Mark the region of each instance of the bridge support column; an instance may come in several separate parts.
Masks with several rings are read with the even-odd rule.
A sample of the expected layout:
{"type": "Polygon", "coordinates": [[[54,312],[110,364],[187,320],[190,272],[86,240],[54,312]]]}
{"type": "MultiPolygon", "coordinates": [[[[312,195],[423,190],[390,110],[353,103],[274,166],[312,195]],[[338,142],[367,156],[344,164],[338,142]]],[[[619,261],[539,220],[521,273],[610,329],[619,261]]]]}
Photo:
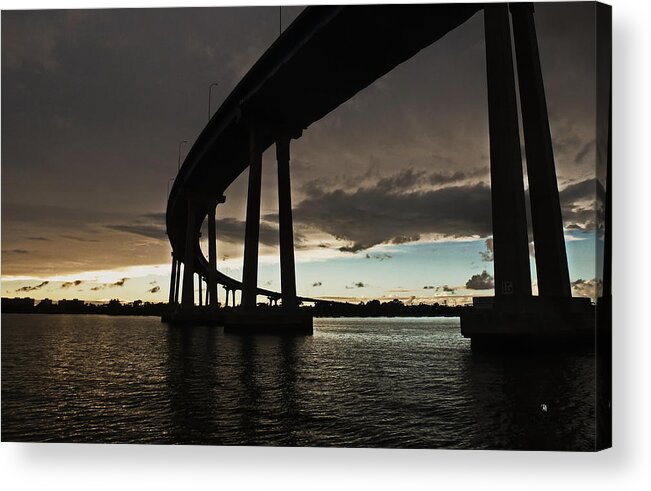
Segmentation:
{"type": "Polygon", "coordinates": [[[172,252],[171,257],[172,255],[171,275],[169,293],[169,299],[168,304],[175,304],[177,298],[175,290],[177,285],[176,277],[177,271],[177,260],[172,252]]]}
{"type": "Polygon", "coordinates": [[[245,241],[243,267],[243,285],[241,303],[242,307],[255,307],[256,303],[258,267],[259,232],[260,214],[262,158],[258,140],[258,130],[252,128],[250,133],[249,162],[249,172],[247,206],[245,230],[245,241]]]}
{"type": "Polygon", "coordinates": [[[174,299],[174,303],[177,304],[179,303],[181,274],[181,267],[182,263],[178,258],[176,261],[176,273],[175,280],[174,299]]]}
{"type": "Polygon", "coordinates": [[[196,218],[195,213],[195,206],[192,200],[188,199],[187,208],[187,218],[186,239],[184,255],[183,292],[182,290],[182,304],[183,308],[190,308],[194,307],[194,262],[196,250],[196,242],[198,235],[195,225],[196,218]]]}
{"type": "Polygon", "coordinates": [[[281,270],[281,290],[283,307],[297,307],[295,267],[293,225],[291,196],[290,169],[290,137],[280,137],[276,142],[276,151],[278,170],[279,227],[280,262],[281,270]]]}
{"type": "Polygon", "coordinates": [[[225,197],[222,196],[212,201],[208,204],[208,255],[209,267],[207,289],[208,298],[206,300],[206,304],[214,308],[218,307],[217,271],[217,254],[216,231],[216,208],[218,204],[225,202],[225,197]]]}
{"type": "Polygon", "coordinates": [[[513,3],[511,7],[521,106],[529,185],[529,191],[539,295],[551,297],[571,297],[571,291],[563,229],[563,224],[550,129],[533,12],[534,8],[532,3],[513,3]]]}
{"type": "Polygon", "coordinates": [[[496,297],[523,297],[531,295],[531,285],[522,165],[520,149],[519,132],[508,5],[504,4],[488,4],[484,8],[490,147],[491,188],[494,251],[494,277],[496,297]]]}
{"type": "Polygon", "coordinates": [[[203,279],[201,275],[197,275],[198,277],[198,305],[201,306],[203,305],[203,293],[202,289],[203,279]]]}

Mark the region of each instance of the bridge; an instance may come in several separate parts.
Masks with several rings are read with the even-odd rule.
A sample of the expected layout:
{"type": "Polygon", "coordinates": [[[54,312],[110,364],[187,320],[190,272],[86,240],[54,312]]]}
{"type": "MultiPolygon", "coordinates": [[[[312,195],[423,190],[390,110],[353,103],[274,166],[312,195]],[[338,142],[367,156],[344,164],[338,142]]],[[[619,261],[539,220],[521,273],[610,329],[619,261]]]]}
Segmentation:
{"type": "MultiPolygon", "coordinates": [[[[367,6],[308,6],[260,58],[230,94],[194,142],[177,175],[167,202],[166,227],[172,250],[172,267],[169,303],[178,306],[169,320],[180,320],[196,311],[195,281],[199,279],[199,302],[216,312],[218,284],[230,292],[241,291],[241,324],[254,323],[257,295],[281,302],[284,323],[297,315],[300,302],[320,300],[297,296],[296,287],[290,175],[290,142],[301,137],[303,131],[388,72],[482,11],[485,29],[494,257],[495,298],[490,301],[489,312],[508,310],[536,310],[539,302],[575,311],[570,286],[553,152],[535,27],[533,3],[492,4],[385,5],[367,6]],[[277,158],[281,289],[280,293],[257,287],[259,241],[262,153],[274,144],[277,158]],[[236,280],[218,271],[216,248],[217,232],[215,222],[218,205],[224,202],[224,191],[248,168],[248,182],[242,282],[236,280]],[[516,83],[519,89],[539,290],[538,297],[532,297],[516,83]],[[204,256],[199,243],[201,226],[208,221],[208,258],[204,256]],[[207,284],[205,302],[200,288],[203,282],[207,284]],[[513,47],[517,64],[517,78],[514,70],[513,47]]],[[[461,321],[470,337],[496,326],[486,313],[461,321]]]]}

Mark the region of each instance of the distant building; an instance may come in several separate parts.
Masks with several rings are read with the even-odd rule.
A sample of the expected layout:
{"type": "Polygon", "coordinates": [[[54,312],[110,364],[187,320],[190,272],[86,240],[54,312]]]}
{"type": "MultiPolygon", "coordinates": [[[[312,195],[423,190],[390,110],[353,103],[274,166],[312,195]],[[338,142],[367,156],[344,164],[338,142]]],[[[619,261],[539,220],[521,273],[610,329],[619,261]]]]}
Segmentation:
{"type": "Polygon", "coordinates": [[[83,313],[85,310],[85,305],[84,301],[76,299],[69,300],[63,299],[65,300],[59,300],[57,304],[58,311],[64,313],[83,313]]]}
{"type": "Polygon", "coordinates": [[[34,302],[35,302],[33,298],[4,298],[4,296],[1,300],[1,304],[2,312],[10,313],[14,313],[31,312],[34,307],[34,302]]]}

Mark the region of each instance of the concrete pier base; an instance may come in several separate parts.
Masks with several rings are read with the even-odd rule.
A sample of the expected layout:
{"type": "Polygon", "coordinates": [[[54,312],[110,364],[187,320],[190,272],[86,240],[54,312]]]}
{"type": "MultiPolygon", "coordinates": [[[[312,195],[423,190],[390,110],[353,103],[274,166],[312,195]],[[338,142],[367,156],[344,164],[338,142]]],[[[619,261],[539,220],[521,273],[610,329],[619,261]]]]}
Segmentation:
{"type": "Polygon", "coordinates": [[[224,332],[232,334],[251,334],[290,335],[309,335],[313,334],[313,316],[297,309],[263,309],[237,309],[225,315],[224,320],[224,332]]]}
{"type": "Polygon", "coordinates": [[[562,352],[567,351],[593,351],[595,344],[595,306],[586,298],[545,298],[536,296],[518,300],[506,298],[484,297],[473,299],[473,309],[461,314],[461,332],[464,337],[470,338],[473,351],[519,352],[526,351],[562,352]]]}

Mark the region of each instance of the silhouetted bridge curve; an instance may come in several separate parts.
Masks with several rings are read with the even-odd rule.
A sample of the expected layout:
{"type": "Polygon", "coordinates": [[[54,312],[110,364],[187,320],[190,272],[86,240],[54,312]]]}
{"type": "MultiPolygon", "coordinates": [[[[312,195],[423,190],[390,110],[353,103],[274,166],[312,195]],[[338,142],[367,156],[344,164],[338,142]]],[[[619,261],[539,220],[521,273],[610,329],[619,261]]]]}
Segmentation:
{"type": "Polygon", "coordinates": [[[212,117],[191,148],[175,180],[167,204],[166,224],[173,260],[169,303],[181,305],[181,310],[195,307],[194,280],[207,281],[207,305],[217,306],[217,285],[242,292],[241,303],[244,308],[255,308],[257,294],[275,300],[282,298],[282,307],[294,307],[302,301],[320,301],[296,295],[293,231],[290,185],[290,140],[299,138],[304,130],[373,82],[459,26],[483,9],[485,34],[494,254],[495,298],[521,305],[532,297],[516,83],[519,87],[540,298],[569,299],[571,295],[556,174],[532,7],[530,3],[476,4],[329,6],[307,7],[252,67],[212,117]],[[279,230],[281,292],[262,289],[257,286],[262,153],[275,143],[278,166],[279,230]],[[217,205],[224,201],[223,193],[248,168],[249,172],[242,282],[220,273],[217,268],[215,218],[217,205]],[[204,220],[208,221],[208,259],[200,249],[200,231],[204,220]],[[517,82],[512,52],[514,43],[517,65],[517,82]]]}

